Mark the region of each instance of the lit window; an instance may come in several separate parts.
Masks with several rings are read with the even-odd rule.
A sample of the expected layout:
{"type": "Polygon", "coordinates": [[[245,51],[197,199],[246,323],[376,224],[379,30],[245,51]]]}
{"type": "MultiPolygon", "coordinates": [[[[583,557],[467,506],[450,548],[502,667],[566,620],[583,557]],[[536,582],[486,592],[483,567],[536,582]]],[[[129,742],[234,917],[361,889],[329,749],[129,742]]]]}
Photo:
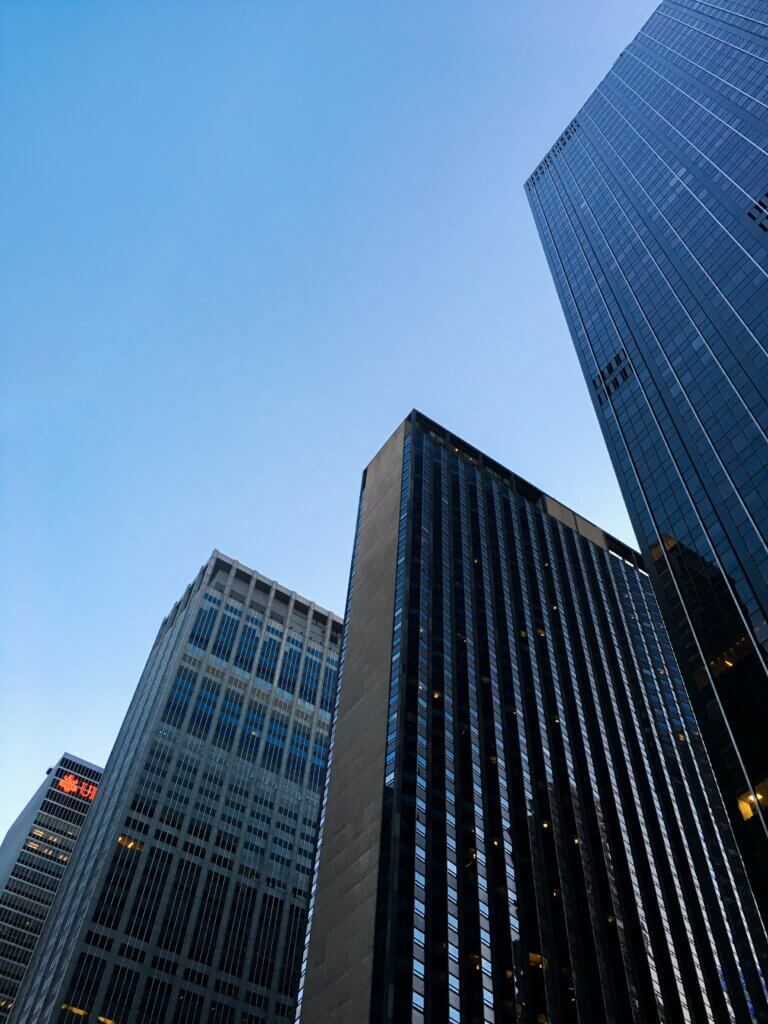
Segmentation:
{"type": "Polygon", "coordinates": [[[125,835],[120,835],[117,840],[118,844],[135,851],[141,851],[143,847],[143,844],[137,840],[125,835]]]}
{"type": "Polygon", "coordinates": [[[765,779],[755,787],[754,792],[746,792],[739,795],[737,799],[738,804],[738,808],[744,821],[751,819],[755,814],[758,806],[768,811],[768,779],[765,779]]]}

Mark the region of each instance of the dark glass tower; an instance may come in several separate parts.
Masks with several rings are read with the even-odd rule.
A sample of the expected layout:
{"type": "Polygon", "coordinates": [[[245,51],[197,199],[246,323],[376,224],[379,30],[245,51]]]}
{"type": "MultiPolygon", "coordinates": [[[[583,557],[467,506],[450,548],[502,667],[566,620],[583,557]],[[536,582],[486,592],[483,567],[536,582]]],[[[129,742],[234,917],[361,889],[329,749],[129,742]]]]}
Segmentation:
{"type": "Polygon", "coordinates": [[[527,181],[528,196],[592,398],[699,720],[753,888],[768,920],[768,443],[768,6],[762,0],[664,0],[527,181]]]}
{"type": "Polygon", "coordinates": [[[309,942],[300,997],[302,1024],[496,1024],[766,1021],[766,940],[655,599],[638,554],[416,412],[411,414],[365,470],[351,576],[322,844],[310,908],[309,942]]]}
{"type": "Polygon", "coordinates": [[[98,790],[103,769],[66,752],[48,771],[46,777],[9,830],[0,848],[0,1021],[6,1021],[33,953],[48,913],[71,857],[83,824],[98,790]]]}
{"type": "Polygon", "coordinates": [[[341,621],[330,613],[215,551],[162,625],[104,773],[102,784],[10,1018],[13,1024],[283,1024],[294,1016],[332,711],[336,693],[341,621]]]}

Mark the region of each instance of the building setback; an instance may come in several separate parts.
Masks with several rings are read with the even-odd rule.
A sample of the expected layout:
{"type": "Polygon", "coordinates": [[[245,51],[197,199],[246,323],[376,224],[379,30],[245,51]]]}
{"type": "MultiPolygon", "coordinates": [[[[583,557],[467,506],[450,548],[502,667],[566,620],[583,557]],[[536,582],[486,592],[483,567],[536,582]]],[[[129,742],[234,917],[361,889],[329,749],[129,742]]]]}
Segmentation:
{"type": "Polygon", "coordinates": [[[273,1024],[293,1020],[332,711],[336,693],[341,621],[330,613],[216,551],[162,624],[104,773],[101,790],[11,1016],[12,1024],[273,1024]]]}
{"type": "Polygon", "coordinates": [[[766,939],[647,575],[638,554],[415,411],[377,454],[364,473],[351,576],[322,844],[310,908],[309,941],[299,998],[302,1024],[419,1024],[659,1022],[766,1021],[766,939]]]}
{"type": "Polygon", "coordinates": [[[66,752],[48,771],[46,777],[8,832],[0,848],[0,1021],[6,1021],[84,822],[98,790],[102,769],[66,752]]]}
{"type": "Polygon", "coordinates": [[[756,897],[768,921],[768,561],[768,9],[762,0],[664,0],[530,177],[526,189],[592,399],[639,541],[677,652],[756,897]]]}

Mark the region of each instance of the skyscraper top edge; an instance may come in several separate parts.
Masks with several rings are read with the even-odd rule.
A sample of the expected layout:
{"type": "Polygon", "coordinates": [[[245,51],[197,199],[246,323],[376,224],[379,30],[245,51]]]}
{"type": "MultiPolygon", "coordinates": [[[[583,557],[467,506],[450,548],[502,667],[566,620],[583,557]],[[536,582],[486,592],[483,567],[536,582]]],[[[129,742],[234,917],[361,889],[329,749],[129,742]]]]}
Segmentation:
{"type": "Polygon", "coordinates": [[[525,187],[527,191],[531,191],[540,177],[545,173],[547,169],[551,164],[554,158],[565,146],[576,133],[579,127],[578,115],[572,118],[553,144],[525,181],[525,187]]]}
{"type": "Polygon", "coordinates": [[[78,762],[80,764],[95,771],[102,772],[104,771],[104,767],[93,762],[78,755],[73,754],[68,751],[64,751],[60,757],[53,763],[50,770],[53,770],[62,760],[67,759],[78,762]]]}
{"type": "Polygon", "coordinates": [[[414,407],[404,422],[418,422],[423,427],[443,437],[452,447],[466,455],[478,465],[511,483],[519,493],[542,508],[544,512],[593,542],[644,571],[644,563],[639,551],[610,534],[549,494],[461,438],[414,407]]]}
{"type": "Polygon", "coordinates": [[[204,568],[215,561],[221,561],[235,567],[237,571],[256,579],[287,598],[291,598],[312,608],[314,612],[330,617],[338,625],[343,625],[343,618],[335,612],[320,605],[296,591],[291,589],[284,584],[261,573],[218,549],[214,549],[204,568]]]}
{"type": "Polygon", "coordinates": [[[636,37],[641,33],[652,20],[655,13],[655,10],[643,23],[635,34],[612,63],[605,75],[596,83],[580,106],[578,112],[568,123],[527,178],[524,184],[527,191],[531,191],[539,177],[543,174],[551,163],[553,159],[574,135],[579,126],[578,118],[591,97],[603,84],[610,75],[636,37]]]}

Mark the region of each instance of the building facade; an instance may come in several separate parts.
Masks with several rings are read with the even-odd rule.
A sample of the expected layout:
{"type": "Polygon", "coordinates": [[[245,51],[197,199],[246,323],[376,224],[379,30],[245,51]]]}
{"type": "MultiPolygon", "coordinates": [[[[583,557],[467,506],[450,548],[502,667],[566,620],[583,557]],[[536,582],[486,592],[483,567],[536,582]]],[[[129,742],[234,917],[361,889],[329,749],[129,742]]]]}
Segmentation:
{"type": "Polygon", "coordinates": [[[65,884],[59,894],[12,1014],[12,1024],[279,1024],[294,1016],[332,710],[336,692],[341,621],[330,613],[216,551],[162,624],[104,773],[102,785],[65,884]]]}
{"type": "Polygon", "coordinates": [[[48,771],[46,777],[8,832],[0,848],[0,1021],[7,1020],[52,903],[70,859],[82,826],[98,790],[103,769],[66,752],[48,771]]]}
{"type": "Polygon", "coordinates": [[[759,0],[665,0],[626,49],[526,183],[528,196],[599,421],[691,695],[753,888],[768,920],[768,451],[768,9],[759,0]]]}
{"type": "Polygon", "coordinates": [[[766,1021],[766,938],[652,590],[639,554],[414,411],[365,470],[354,550],[319,868],[314,883],[300,997],[300,1024],[496,1024],[766,1021]]]}

